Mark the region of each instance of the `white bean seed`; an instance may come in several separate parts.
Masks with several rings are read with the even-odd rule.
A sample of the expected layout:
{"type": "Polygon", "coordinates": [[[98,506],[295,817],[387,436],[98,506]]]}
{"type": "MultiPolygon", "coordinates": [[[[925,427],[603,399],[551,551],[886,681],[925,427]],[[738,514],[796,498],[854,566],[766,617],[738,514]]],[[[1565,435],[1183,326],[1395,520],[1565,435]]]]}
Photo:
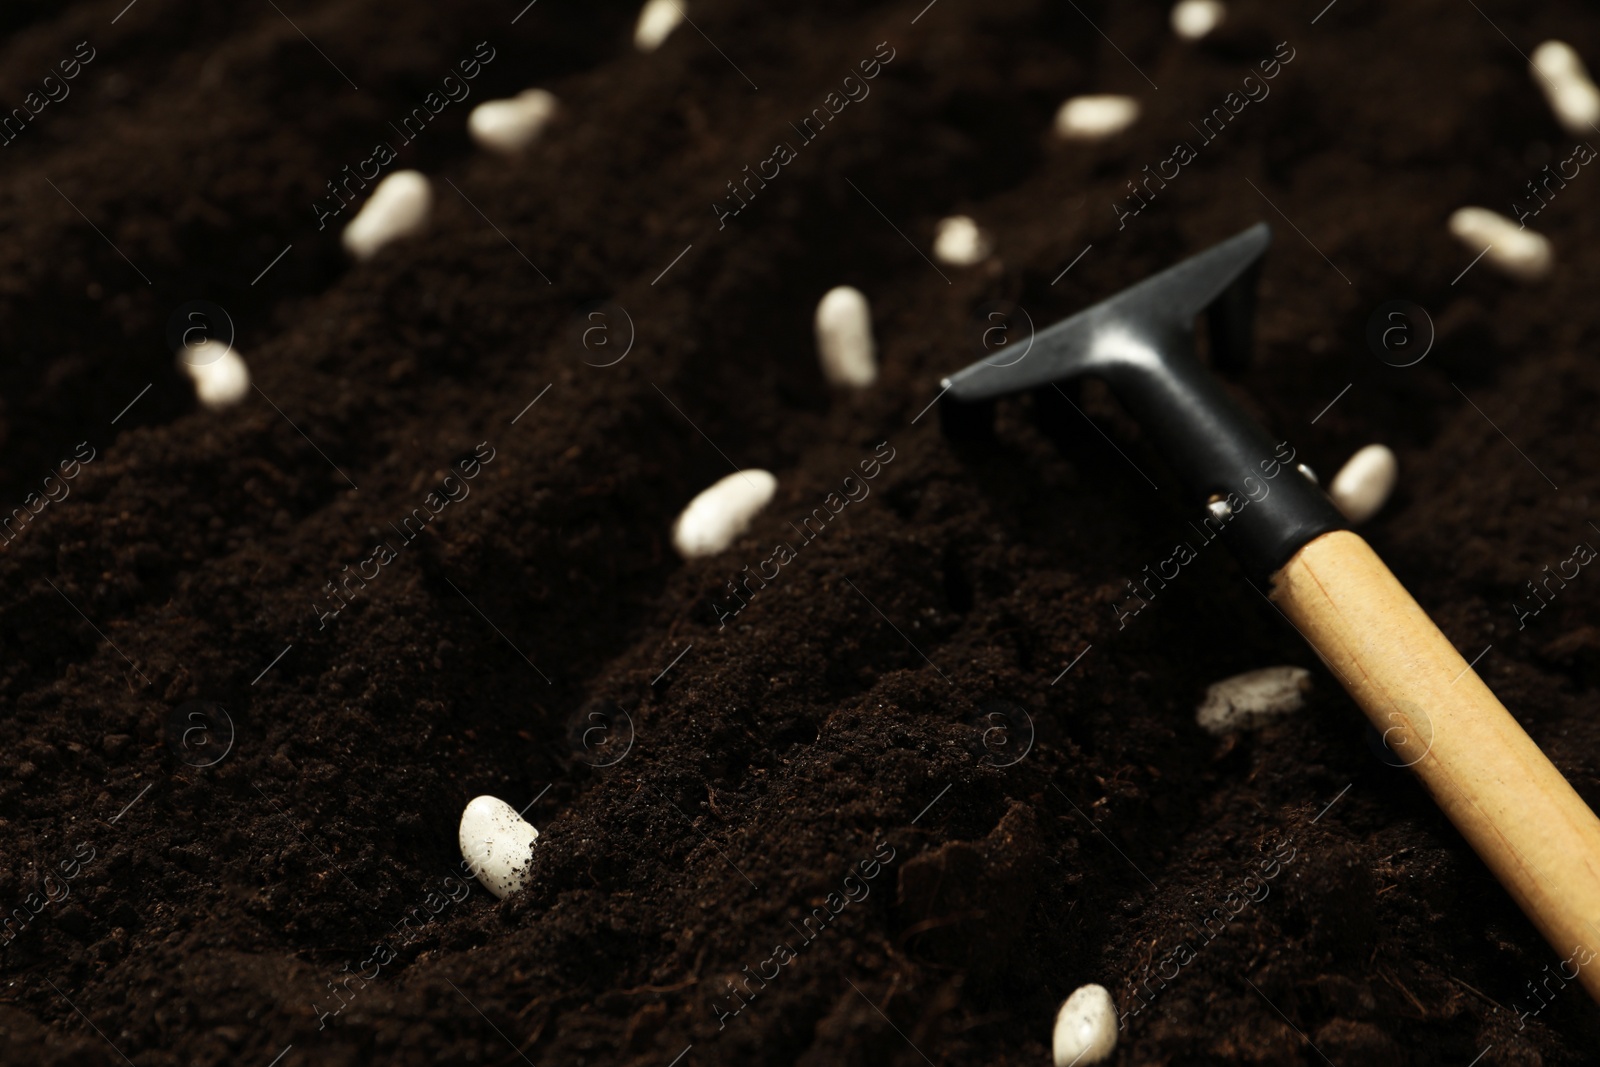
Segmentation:
{"type": "Polygon", "coordinates": [[[639,51],[648,53],[656,50],[686,17],[682,6],[688,0],[647,0],[639,15],[634,34],[634,44],[639,51]]]}
{"type": "Polygon", "coordinates": [[[461,853],[480,883],[497,898],[502,898],[523,887],[530,878],[533,863],[531,849],[538,837],[538,831],[521,817],[516,808],[495,797],[484,795],[475,798],[466,807],[461,818],[458,836],[461,853]]]}
{"type": "Polygon", "coordinates": [[[1533,51],[1530,62],[1530,74],[1543,92],[1558,121],[1569,135],[1580,136],[1595,132],[1596,123],[1600,123],[1600,90],[1591,79],[1580,57],[1568,44],[1557,40],[1543,42],[1533,51]]]}
{"type": "Polygon", "coordinates": [[[986,233],[969,216],[951,216],[943,219],[938,223],[933,251],[936,259],[949,265],[963,267],[975,265],[988,257],[992,249],[992,243],[986,233]]]}
{"type": "Polygon", "coordinates": [[[402,170],[391,174],[379,182],[359,212],[343,231],[342,240],[345,249],[357,260],[369,260],[390,243],[417,233],[425,227],[431,211],[432,191],[427,178],[416,170],[402,170]]]}
{"type": "Polygon", "coordinates": [[[1086,95],[1069,99],[1058,110],[1055,120],[1056,135],[1068,140],[1081,141],[1095,141],[1107,139],[1130,128],[1140,116],[1140,104],[1135,98],[1121,95],[1086,95]]]}
{"type": "Polygon", "coordinates": [[[1397,483],[1398,463],[1394,452],[1382,444],[1372,444],[1357,451],[1331,480],[1328,491],[1330,498],[1350,523],[1359,524],[1366,522],[1379,512],[1397,483]]]}
{"type": "Polygon", "coordinates": [[[546,90],[536,88],[523,91],[513,98],[485,101],[473,109],[468,120],[469,132],[475,143],[487,150],[506,155],[516,154],[535,142],[558,111],[557,98],[546,90]]]}
{"type": "Polygon", "coordinates": [[[1118,1034],[1118,1017],[1114,1002],[1106,988],[1098,984],[1087,984],[1076,990],[1064,1001],[1057,1015],[1053,1037],[1053,1059],[1056,1067],[1074,1067],[1101,1062],[1109,1057],[1116,1047],[1118,1034]]]}
{"type": "Polygon", "coordinates": [[[178,360],[180,368],[192,379],[198,401],[207,408],[214,411],[225,409],[239,402],[249,392],[251,381],[249,371],[241,356],[228,345],[209,339],[180,350],[178,360]]]}
{"type": "Polygon", "coordinates": [[[1220,737],[1232,731],[1256,729],[1303,706],[1303,696],[1311,687],[1310,673],[1302,667],[1279,666],[1242,673],[1209,686],[1204,700],[1197,710],[1196,723],[1209,733],[1220,737]]]}
{"type": "Polygon", "coordinates": [[[713,556],[723,551],[748,528],[752,520],[774,497],[777,485],[775,477],[765,470],[749,469],[724,477],[697,495],[677,519],[673,528],[673,546],[686,559],[713,556]]]}
{"type": "Polygon", "coordinates": [[[1182,0],[1171,9],[1170,23],[1173,30],[1180,38],[1193,41],[1205,37],[1220,25],[1226,17],[1226,6],[1219,0],[1182,0]]]}
{"type": "Polygon", "coordinates": [[[1521,227],[1511,219],[1483,207],[1465,207],[1453,212],[1449,221],[1450,232],[1474,253],[1484,253],[1484,261],[1512,277],[1525,281],[1537,280],[1548,274],[1553,264],[1553,255],[1549,239],[1535,231],[1521,227]]]}
{"type": "Polygon", "coordinates": [[[819,303],[815,315],[815,330],[820,362],[825,377],[831,385],[862,388],[871,385],[877,377],[876,351],[872,333],[870,309],[867,299],[859,290],[848,286],[841,286],[828,291],[819,303]]]}

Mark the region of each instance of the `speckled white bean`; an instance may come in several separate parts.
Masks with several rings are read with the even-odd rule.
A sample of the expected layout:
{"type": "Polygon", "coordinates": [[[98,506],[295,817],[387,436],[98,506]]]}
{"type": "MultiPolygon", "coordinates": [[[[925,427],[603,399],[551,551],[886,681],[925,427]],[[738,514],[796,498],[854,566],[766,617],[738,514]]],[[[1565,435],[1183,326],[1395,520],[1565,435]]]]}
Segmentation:
{"type": "Polygon", "coordinates": [[[538,831],[510,805],[492,796],[484,795],[475,798],[467,805],[461,818],[458,836],[461,853],[480,883],[498,899],[522,888],[530,878],[533,864],[531,849],[538,837],[538,831]]]}
{"type": "Polygon", "coordinates": [[[815,332],[822,372],[830,384],[860,388],[871,385],[877,377],[876,350],[872,332],[870,309],[866,296],[853,287],[841,286],[828,291],[819,303],[815,315],[815,332]]]}
{"type": "Polygon", "coordinates": [[[1115,1005],[1108,991],[1100,984],[1087,984],[1074,991],[1063,1003],[1057,1015],[1053,1036],[1053,1059],[1056,1067],[1079,1067],[1104,1061],[1115,1050],[1118,1036],[1118,1018],[1115,1005]]]}
{"type": "Polygon", "coordinates": [[[1373,444],[1358,450],[1331,480],[1328,491],[1330,497],[1349,522],[1359,524],[1366,522],[1379,512],[1396,485],[1398,476],[1398,463],[1394,452],[1382,444],[1373,444]]]}
{"type": "Polygon", "coordinates": [[[933,249],[936,259],[949,265],[963,267],[976,265],[988,257],[992,249],[992,242],[988,236],[970,216],[953,216],[942,219],[938,224],[933,249]]]}
{"type": "Polygon", "coordinates": [[[1304,667],[1278,666],[1242,673],[1209,686],[1204,700],[1197,710],[1196,723],[1212,735],[1221,736],[1233,731],[1255,729],[1302,707],[1304,694],[1311,688],[1310,673],[1304,667]]]}
{"type": "Polygon", "coordinates": [[[1549,240],[1542,234],[1519,226],[1515,221],[1488,209],[1480,207],[1464,207],[1454,212],[1449,219],[1449,232],[1474,253],[1484,252],[1484,262],[1519,280],[1534,281],[1547,275],[1553,264],[1553,254],[1549,240]]]}
{"type": "Polygon", "coordinates": [[[1226,19],[1226,6],[1219,0],[1182,0],[1171,9],[1170,24],[1175,34],[1181,38],[1192,41],[1202,39],[1218,27],[1226,19]]]}
{"type": "Polygon", "coordinates": [[[475,143],[487,150],[506,155],[513,155],[533,144],[557,113],[558,103],[554,95],[543,89],[526,89],[513,98],[485,101],[474,108],[468,119],[468,130],[475,143]]]}
{"type": "Polygon", "coordinates": [[[345,228],[342,234],[342,242],[348,253],[358,260],[369,260],[390,243],[418,233],[425,227],[431,212],[432,190],[427,178],[416,170],[402,170],[391,174],[379,182],[356,216],[345,228]]]}
{"type": "Polygon", "coordinates": [[[1071,141],[1095,141],[1107,139],[1126,130],[1138,120],[1141,110],[1139,102],[1134,97],[1118,95],[1085,95],[1069,99],[1058,110],[1055,120],[1055,130],[1058,136],[1071,141]]]}
{"type": "Polygon", "coordinates": [[[250,389],[251,380],[248,368],[240,355],[230,346],[210,339],[180,350],[178,357],[179,366],[193,381],[197,398],[202,405],[213,411],[225,409],[241,401],[250,389]]]}
{"type": "Polygon", "coordinates": [[[1557,40],[1550,40],[1539,45],[1530,56],[1530,75],[1543,92],[1549,105],[1565,131],[1574,136],[1583,136],[1595,133],[1596,124],[1600,122],[1600,91],[1590,77],[1582,60],[1571,46],[1557,40]]]}
{"type": "Polygon", "coordinates": [[[777,485],[776,478],[766,470],[748,469],[725,477],[697,495],[675,521],[673,532],[673,546],[686,559],[713,556],[723,551],[748,528],[752,520],[774,497],[777,485]]]}
{"type": "Polygon", "coordinates": [[[640,52],[653,52],[663,43],[685,18],[683,6],[688,0],[647,0],[640,13],[634,32],[634,44],[640,52]]]}

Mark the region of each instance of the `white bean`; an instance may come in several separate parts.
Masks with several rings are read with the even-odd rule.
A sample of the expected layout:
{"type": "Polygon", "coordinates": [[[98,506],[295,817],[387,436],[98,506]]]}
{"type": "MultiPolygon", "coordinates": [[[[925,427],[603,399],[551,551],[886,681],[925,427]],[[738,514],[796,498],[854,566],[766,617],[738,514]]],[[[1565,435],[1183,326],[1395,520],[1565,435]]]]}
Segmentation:
{"type": "Polygon", "coordinates": [[[546,90],[536,88],[525,90],[512,98],[483,102],[473,109],[468,120],[468,130],[475,143],[488,150],[505,155],[516,154],[535,142],[559,109],[556,97],[546,90]]]}
{"type": "Polygon", "coordinates": [[[775,477],[766,470],[748,469],[725,477],[697,495],[677,519],[673,528],[673,546],[686,559],[713,556],[723,551],[748,528],[752,520],[774,497],[777,485],[775,477]]]}
{"type": "Polygon", "coordinates": [[[480,883],[498,899],[522,888],[530,878],[533,863],[531,849],[538,837],[538,831],[521,817],[516,808],[493,796],[484,795],[475,798],[466,807],[461,818],[458,836],[461,853],[480,883]]]}
{"type": "Polygon", "coordinates": [[[1373,444],[1358,450],[1330,481],[1328,492],[1334,503],[1350,523],[1359,524],[1366,522],[1379,512],[1396,485],[1398,476],[1398,462],[1393,451],[1381,444],[1373,444]]]}
{"type": "Polygon", "coordinates": [[[180,350],[178,361],[181,368],[192,380],[198,401],[207,408],[214,411],[225,409],[239,402],[248,393],[251,383],[249,371],[241,356],[228,345],[209,339],[180,350]]]}
{"type": "Polygon", "coordinates": [[[1056,135],[1068,140],[1083,141],[1096,141],[1109,138],[1131,127],[1140,116],[1140,104],[1135,98],[1121,95],[1085,95],[1069,99],[1058,110],[1055,120],[1056,135]]]}
{"type": "Polygon", "coordinates": [[[841,286],[828,291],[819,303],[815,315],[815,330],[820,362],[825,377],[830,384],[860,388],[871,385],[877,377],[876,351],[871,328],[870,308],[865,295],[853,287],[841,286]]]}
{"type": "Polygon", "coordinates": [[[1449,219],[1449,231],[1474,253],[1484,252],[1484,261],[1512,277],[1525,281],[1537,280],[1548,274],[1553,264],[1553,255],[1549,239],[1535,231],[1521,227],[1511,219],[1483,207],[1464,207],[1454,212],[1449,219]]]}
{"type": "Polygon", "coordinates": [[[1304,694],[1311,689],[1310,672],[1301,667],[1279,666],[1242,673],[1209,686],[1204,701],[1197,710],[1196,723],[1209,733],[1220,737],[1232,731],[1255,729],[1302,707],[1304,694]]]}
{"type": "Polygon", "coordinates": [[[1074,991],[1063,1003],[1057,1015],[1053,1036],[1053,1059],[1056,1067],[1072,1067],[1100,1062],[1108,1058],[1116,1047],[1118,1035],[1118,1017],[1114,1002],[1106,988],[1098,984],[1087,984],[1074,991]]]}
{"type": "Polygon", "coordinates": [[[938,223],[933,251],[936,259],[949,265],[962,267],[975,265],[988,257],[992,249],[992,243],[986,233],[969,216],[951,216],[943,219],[938,223]]]}
{"type": "Polygon", "coordinates": [[[686,17],[682,6],[688,0],[647,0],[639,15],[634,34],[634,44],[639,51],[648,53],[656,50],[686,17]]]}
{"type": "Polygon", "coordinates": [[[1171,9],[1170,23],[1173,30],[1180,38],[1193,41],[1205,37],[1220,25],[1226,18],[1226,6],[1219,0],[1182,0],[1171,9]]]}
{"type": "Polygon", "coordinates": [[[392,242],[418,233],[425,227],[431,211],[432,193],[427,177],[415,170],[402,170],[391,174],[379,182],[359,212],[345,228],[342,234],[343,246],[355,259],[366,261],[392,242]]]}
{"type": "Polygon", "coordinates": [[[1562,127],[1572,136],[1582,136],[1595,131],[1596,123],[1600,121],[1600,93],[1575,50],[1565,43],[1557,40],[1543,42],[1533,51],[1530,62],[1530,74],[1543,92],[1548,103],[1562,127]]]}

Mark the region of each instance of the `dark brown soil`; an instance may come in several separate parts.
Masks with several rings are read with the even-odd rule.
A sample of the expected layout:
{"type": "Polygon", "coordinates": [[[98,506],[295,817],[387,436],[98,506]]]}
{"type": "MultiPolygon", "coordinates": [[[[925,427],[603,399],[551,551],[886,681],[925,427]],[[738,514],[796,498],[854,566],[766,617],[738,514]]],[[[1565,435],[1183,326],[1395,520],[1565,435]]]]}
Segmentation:
{"type": "Polygon", "coordinates": [[[1379,761],[1353,704],[1217,547],[1120,631],[1112,607],[1196,517],[1134,424],[1101,388],[1084,388],[1079,415],[1003,405],[996,444],[954,447],[925,408],[940,376],[973,360],[972,325],[994,301],[1021,305],[1042,326],[1264,217],[1279,233],[1263,279],[1257,360],[1239,395],[1324,476],[1372,440],[1400,453],[1402,486],[1368,538],[1477,667],[1590,804],[1600,802],[1600,578],[1586,572],[1520,632],[1511,599],[1595,532],[1600,177],[1585,171],[1537,217],[1560,262],[1548,283],[1519,287],[1472,258],[1444,228],[1452,209],[1477,202],[1505,212],[1543,165],[1571,153],[1518,54],[1555,35],[1600,60],[1600,19],[1579,3],[1335,3],[1234,2],[1227,27],[1200,47],[1173,38],[1163,4],[987,0],[773,7],[705,0],[658,54],[632,49],[633,6],[522,0],[244,4],[113,0],[91,5],[9,4],[0,19],[0,103],[14,107],[85,40],[96,57],[0,154],[0,503],[9,513],[84,443],[95,457],[0,553],[0,906],[13,917],[0,952],[0,1061],[22,1064],[1047,1063],[1054,1009],[1080,983],[1103,982],[1128,1014],[1118,1064],[1569,1064],[1596,1063],[1596,1008],[1576,986],[1533,999],[1559,962],[1407,772],[1379,761]],[[433,229],[369,265],[349,266],[311,204],[483,40],[495,57],[398,160],[436,179],[433,229]],[[459,811],[481,792],[524,806],[541,832],[533,888],[502,902],[455,882],[459,811]],[[225,307],[261,392],[224,415],[200,411],[164,340],[170,315],[197,298],[225,307]],[[732,464],[774,471],[779,498],[730,551],[684,565],[668,543],[673,516],[732,464]],[[1208,683],[1273,663],[1314,668],[1309,707],[1283,724],[1219,743],[1193,724],[1208,683]],[[870,294],[884,373],[860,396],[831,395],[816,367],[809,316],[836,283],[870,294]],[[1294,54],[1277,79],[1125,229],[1112,206],[1282,41],[1294,54]],[[513,164],[474,151],[464,131],[471,104],[534,85],[556,92],[565,112],[539,149],[513,164]],[[723,628],[712,603],[886,441],[882,473],[723,628]],[[893,52],[875,80],[722,230],[711,207],[864,60],[893,52]],[[1133,132],[1104,146],[1062,148],[1047,133],[1062,99],[1095,90],[1137,94],[1146,111],[1133,132]],[[1362,340],[1373,309],[1404,297],[1430,311],[1439,340],[1420,365],[1387,367],[1362,340]],[[992,265],[940,273],[923,259],[940,216],[970,212],[997,237],[992,265]],[[415,542],[390,531],[474,450],[494,457],[415,542]],[[388,538],[400,551],[336,617],[325,591],[388,538]],[[1270,892],[1209,938],[1197,924],[1274,857],[1270,892]],[[635,342],[621,363],[574,341],[596,301],[635,342]]]}

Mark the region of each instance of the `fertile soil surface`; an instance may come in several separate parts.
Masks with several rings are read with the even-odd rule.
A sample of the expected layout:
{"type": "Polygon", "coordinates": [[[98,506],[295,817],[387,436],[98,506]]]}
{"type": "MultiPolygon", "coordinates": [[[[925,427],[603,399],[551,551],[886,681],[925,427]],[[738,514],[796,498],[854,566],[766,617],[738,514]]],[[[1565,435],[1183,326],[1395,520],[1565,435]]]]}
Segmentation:
{"type": "Polygon", "coordinates": [[[1232,2],[1227,25],[1200,45],[1173,36],[1164,4],[1008,0],[770,5],[704,0],[656,54],[633,49],[634,5],[512,0],[37,3],[5,5],[0,105],[67,87],[0,146],[0,506],[26,509],[0,549],[0,1061],[22,1064],[1047,1064],[1055,1008],[1081,983],[1105,984],[1124,1014],[1117,1064],[1593,1064],[1597,1010],[1408,771],[1385,764],[1352,702],[1220,547],[1207,549],[1135,617],[1116,619],[1130,580],[1169,556],[1201,514],[1112,395],[1090,382],[1065,405],[1004,402],[992,443],[952,444],[927,406],[1001,304],[1044,326],[1263,218],[1278,233],[1262,277],[1255,364],[1229,388],[1324,478],[1370,441],[1399,453],[1401,487],[1366,536],[1588,802],[1600,804],[1600,577],[1585,571],[1521,627],[1512,600],[1596,533],[1600,177],[1582,170],[1530,222],[1553,241],[1557,270],[1535,286],[1506,279],[1445,229],[1454,208],[1533,203],[1524,186],[1574,151],[1528,74],[1526,52],[1553,36],[1600,60],[1600,19],[1579,3],[1232,2]],[[358,266],[342,255],[329,187],[383,142],[434,181],[429,232],[358,266]],[[540,831],[531,887],[502,901],[459,881],[459,812],[485,792],[523,809],[540,831]],[[225,308],[258,388],[229,412],[202,410],[167,341],[174,314],[195,299],[225,308]],[[777,499],[721,557],[683,563],[669,541],[677,512],[734,466],[774,472],[777,499]],[[1275,725],[1218,740],[1193,723],[1207,684],[1279,663],[1313,670],[1306,708],[1275,725]],[[883,371],[870,390],[830,391],[816,360],[810,317],[822,292],[844,283],[870,296],[883,371]],[[472,146],[469,108],[533,86],[556,93],[563,113],[535,150],[509,162],[472,146]],[[1063,99],[1096,91],[1136,95],[1144,111],[1133,130],[1101,145],[1062,145],[1049,130],[1063,99]],[[1400,298],[1427,309],[1438,336],[1422,363],[1392,367],[1364,339],[1373,311],[1400,298]],[[929,263],[937,220],[970,213],[995,237],[995,257],[975,269],[929,263]],[[419,133],[396,127],[474,53],[491,57],[419,133]],[[1198,154],[1133,216],[1129,186],[1182,142],[1198,154]],[[1208,144],[1199,120],[1251,85],[1256,96],[1208,144]],[[830,520],[812,541],[791,526],[820,507],[830,520]],[[793,125],[820,107],[830,121],[807,141],[793,125]]]}

